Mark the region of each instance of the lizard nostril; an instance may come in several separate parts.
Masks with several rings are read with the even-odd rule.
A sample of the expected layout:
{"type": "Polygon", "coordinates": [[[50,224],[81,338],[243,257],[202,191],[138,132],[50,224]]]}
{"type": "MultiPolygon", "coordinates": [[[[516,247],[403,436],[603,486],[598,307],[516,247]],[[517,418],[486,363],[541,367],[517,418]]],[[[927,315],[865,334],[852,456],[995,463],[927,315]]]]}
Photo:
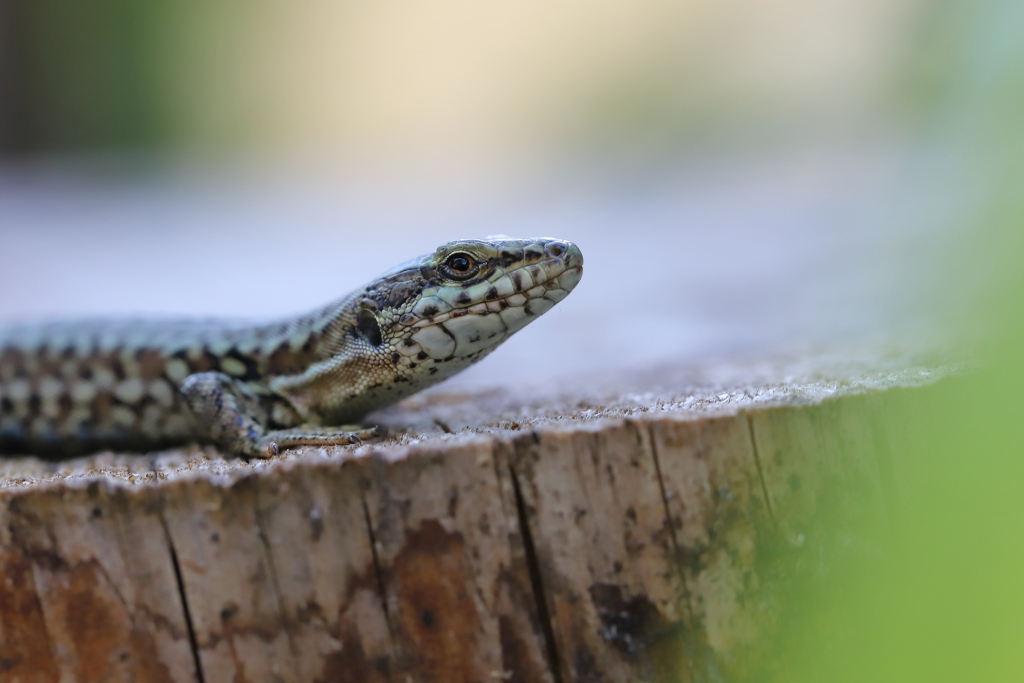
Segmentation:
{"type": "Polygon", "coordinates": [[[561,257],[565,253],[565,249],[562,245],[558,244],[553,244],[548,248],[549,253],[554,257],[561,257]]]}

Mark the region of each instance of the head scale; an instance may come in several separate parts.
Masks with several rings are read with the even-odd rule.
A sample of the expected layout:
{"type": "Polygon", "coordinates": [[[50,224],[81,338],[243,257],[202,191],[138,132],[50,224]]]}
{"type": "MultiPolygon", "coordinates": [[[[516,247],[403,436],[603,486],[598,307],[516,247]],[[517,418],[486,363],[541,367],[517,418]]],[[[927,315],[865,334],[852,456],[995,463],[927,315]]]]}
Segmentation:
{"type": "Polygon", "coordinates": [[[414,390],[444,379],[487,354],[507,338],[567,296],[581,279],[583,259],[580,250],[568,241],[546,238],[521,240],[496,238],[484,240],[459,240],[440,246],[435,252],[392,269],[370,284],[359,302],[354,329],[381,362],[390,364],[398,377],[415,384],[414,390]]]}

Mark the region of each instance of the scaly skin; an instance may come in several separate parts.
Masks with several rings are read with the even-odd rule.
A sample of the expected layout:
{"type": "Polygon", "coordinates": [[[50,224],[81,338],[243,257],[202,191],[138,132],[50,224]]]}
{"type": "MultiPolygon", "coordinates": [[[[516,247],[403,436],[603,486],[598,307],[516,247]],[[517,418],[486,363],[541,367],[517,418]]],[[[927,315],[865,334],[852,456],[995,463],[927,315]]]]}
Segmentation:
{"type": "Polygon", "coordinates": [[[93,321],[29,325],[0,330],[0,453],[32,453],[58,457],[104,448],[146,450],[194,441],[214,443],[227,452],[248,457],[266,457],[291,446],[355,443],[373,430],[346,431],[338,427],[441,381],[482,358],[507,338],[566,296],[582,278],[582,255],[576,246],[560,239],[521,239],[456,240],[439,248],[435,253],[399,265],[359,290],[308,315],[258,326],[222,321],[93,321]]]}

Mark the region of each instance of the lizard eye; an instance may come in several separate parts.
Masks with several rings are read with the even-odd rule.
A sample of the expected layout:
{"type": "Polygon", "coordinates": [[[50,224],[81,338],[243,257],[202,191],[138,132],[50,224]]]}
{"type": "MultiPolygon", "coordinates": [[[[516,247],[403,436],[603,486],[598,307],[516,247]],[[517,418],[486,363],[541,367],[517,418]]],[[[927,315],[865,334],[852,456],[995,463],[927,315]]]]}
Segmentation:
{"type": "Polygon", "coordinates": [[[442,273],[450,279],[457,280],[465,280],[475,276],[479,269],[479,265],[471,255],[465,253],[457,252],[448,256],[441,268],[442,273]]]}

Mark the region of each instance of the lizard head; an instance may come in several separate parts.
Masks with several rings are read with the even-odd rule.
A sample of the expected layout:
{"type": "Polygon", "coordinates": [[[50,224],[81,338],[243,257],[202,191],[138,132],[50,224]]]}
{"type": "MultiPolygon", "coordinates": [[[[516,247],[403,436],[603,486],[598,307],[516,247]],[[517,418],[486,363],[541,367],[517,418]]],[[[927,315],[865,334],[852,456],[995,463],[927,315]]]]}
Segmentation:
{"type": "Polygon", "coordinates": [[[420,386],[441,380],[474,362],[567,296],[582,278],[583,257],[578,247],[570,242],[551,238],[521,239],[493,238],[484,240],[459,240],[442,245],[433,253],[395,267],[368,286],[357,307],[355,330],[383,361],[393,363],[396,375],[420,386]]]}

